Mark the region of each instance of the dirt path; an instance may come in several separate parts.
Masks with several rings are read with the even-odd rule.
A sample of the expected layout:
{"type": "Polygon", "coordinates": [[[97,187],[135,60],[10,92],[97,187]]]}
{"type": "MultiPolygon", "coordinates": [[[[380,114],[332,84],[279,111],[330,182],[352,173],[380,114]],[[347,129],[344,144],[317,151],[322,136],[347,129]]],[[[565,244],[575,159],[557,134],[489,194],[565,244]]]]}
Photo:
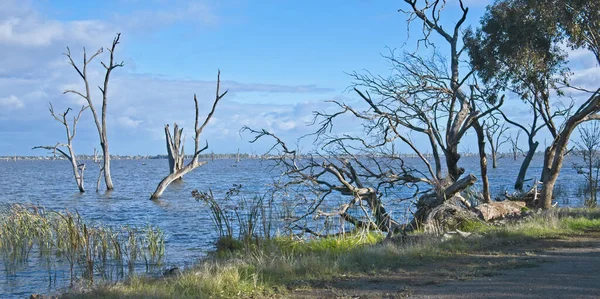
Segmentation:
{"type": "Polygon", "coordinates": [[[591,232],[581,236],[576,236],[565,239],[537,240],[528,244],[520,244],[514,248],[503,248],[496,254],[472,255],[454,261],[424,265],[408,271],[400,271],[379,276],[357,276],[323,283],[306,290],[296,290],[289,295],[294,298],[600,298],[600,232],[591,232]]]}

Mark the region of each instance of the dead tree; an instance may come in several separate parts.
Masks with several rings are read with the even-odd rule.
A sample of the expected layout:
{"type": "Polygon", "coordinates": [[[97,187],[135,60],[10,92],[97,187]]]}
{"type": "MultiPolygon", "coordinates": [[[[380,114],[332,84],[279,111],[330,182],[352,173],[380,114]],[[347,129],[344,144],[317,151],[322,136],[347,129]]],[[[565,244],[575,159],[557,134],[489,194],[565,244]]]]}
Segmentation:
{"type": "Polygon", "coordinates": [[[175,173],[184,167],[184,160],[185,154],[184,149],[185,137],[182,142],[182,136],[183,128],[179,129],[178,125],[175,122],[173,132],[173,136],[171,135],[169,125],[165,125],[165,133],[170,174],[174,174],[175,173]]]}
{"type": "MultiPolygon", "coordinates": [[[[532,121],[528,126],[516,122],[509,119],[504,112],[500,112],[506,122],[516,127],[520,130],[517,134],[516,140],[511,140],[513,151],[513,156],[516,161],[517,152],[523,152],[518,146],[518,140],[520,132],[524,132],[526,134],[528,147],[525,158],[521,164],[518,175],[515,182],[514,189],[518,191],[523,191],[523,187],[527,171],[536,152],[539,142],[534,139],[539,130],[546,127],[546,123],[538,124],[540,112],[540,110],[535,107],[535,101],[528,101],[529,104],[533,106],[532,121]]],[[[559,113],[550,116],[550,119],[554,119],[559,113]]]]}
{"type": "Polygon", "coordinates": [[[195,111],[195,130],[194,143],[195,141],[194,153],[190,161],[183,167],[183,163],[184,154],[183,149],[183,145],[181,142],[182,135],[181,134],[183,129],[178,130],[178,126],[175,124],[175,139],[172,139],[169,131],[168,124],[165,128],[165,130],[167,141],[167,147],[169,155],[170,170],[170,174],[165,177],[158,185],[150,199],[155,200],[159,198],[170,183],[181,178],[186,174],[207,163],[198,161],[199,155],[208,148],[208,141],[205,147],[201,148],[199,146],[199,140],[203,130],[212,117],[219,101],[226,95],[228,91],[220,93],[220,70],[218,72],[216,87],[216,95],[211,110],[203,122],[199,127],[199,110],[196,95],[194,95],[195,111]]]}
{"type": "Polygon", "coordinates": [[[491,203],[491,196],[490,192],[489,181],[487,173],[487,159],[485,151],[485,142],[486,136],[485,138],[484,128],[485,124],[480,124],[478,120],[474,122],[473,127],[476,133],[478,144],[479,155],[480,165],[480,170],[482,182],[482,189],[483,189],[482,193],[483,197],[482,199],[483,203],[491,203]]]}
{"type": "Polygon", "coordinates": [[[67,143],[58,143],[53,146],[37,146],[32,149],[44,149],[51,150],[55,156],[57,151],[59,153],[66,159],[71,162],[73,173],[77,186],[80,192],[85,192],[84,185],[84,177],[85,165],[84,163],[78,164],[72,142],[76,134],[76,129],[78,121],[82,114],[89,106],[83,106],[77,115],[74,118],[70,128],[67,119],[67,114],[73,109],[69,108],[63,113],[55,113],[54,108],[50,102],[49,107],[50,113],[56,121],[60,122],[65,128],[67,140],[67,143]],[[66,148],[67,152],[64,151],[60,148],[66,148]]]}
{"type": "Polygon", "coordinates": [[[300,203],[293,209],[300,210],[303,206],[304,210],[302,215],[293,219],[288,224],[288,228],[323,236],[308,227],[298,225],[308,217],[326,218],[339,217],[356,228],[373,230],[392,231],[401,229],[401,225],[393,219],[382,201],[382,196],[386,191],[399,186],[404,186],[415,189],[413,195],[416,196],[424,192],[418,187],[420,183],[431,184],[428,178],[415,169],[405,164],[401,157],[387,154],[375,156],[359,155],[352,152],[350,143],[355,142],[361,144],[367,141],[356,139],[346,139],[328,140],[326,146],[335,147],[335,152],[331,151],[326,154],[317,153],[301,155],[295,150],[289,148],[285,142],[275,135],[265,130],[254,130],[245,126],[242,131],[250,132],[254,137],[251,143],[263,138],[271,138],[276,142],[267,154],[274,156],[278,167],[283,168],[283,176],[288,179],[280,186],[286,193],[298,187],[301,193],[307,192],[317,195],[300,203]],[[341,195],[349,198],[345,204],[328,211],[323,209],[323,205],[334,195],[341,195]],[[353,208],[359,212],[352,213],[353,208]]]}
{"type": "Polygon", "coordinates": [[[508,128],[503,124],[498,124],[498,118],[493,115],[488,119],[484,122],[483,127],[484,125],[485,136],[490,146],[490,151],[492,158],[492,166],[494,169],[497,168],[498,151],[502,145],[509,141],[509,140],[503,137],[508,128]]]}
{"type": "Polygon", "coordinates": [[[63,53],[69,60],[70,65],[75,69],[83,81],[85,86],[85,93],[74,90],[67,90],[63,93],[72,93],[77,95],[86,100],[91,111],[94,119],[99,136],[101,149],[103,154],[103,165],[102,169],[107,190],[113,190],[114,188],[111,177],[110,164],[110,155],[107,134],[107,127],[106,120],[108,97],[108,93],[109,81],[111,73],[114,69],[123,66],[125,62],[115,63],[114,58],[115,47],[119,44],[120,34],[119,32],[112,43],[111,47],[107,49],[110,54],[108,66],[104,62],[100,62],[105,69],[104,83],[102,87],[98,86],[102,94],[102,105],[100,118],[93,102],[87,72],[87,67],[94,58],[103,52],[103,47],[88,59],[85,47],[83,50],[83,65],[80,67],[76,65],[71,55],[70,49],[67,46],[67,53],[63,53]]]}
{"type": "Polygon", "coordinates": [[[584,176],[586,180],[586,184],[584,190],[584,195],[589,193],[589,197],[585,197],[584,205],[585,207],[594,208],[597,206],[597,200],[598,184],[600,176],[600,125],[598,121],[594,121],[593,123],[583,127],[579,127],[578,130],[580,136],[579,141],[574,142],[583,159],[583,163],[576,163],[574,166],[578,173],[584,176]]]}
{"type": "Polygon", "coordinates": [[[511,135],[507,137],[507,139],[511,144],[511,151],[513,158],[514,161],[516,161],[519,155],[523,153],[523,152],[519,146],[519,140],[521,131],[517,131],[517,133],[515,137],[512,136],[512,133],[511,135]]]}
{"type": "Polygon", "coordinates": [[[99,192],[101,185],[101,180],[103,173],[103,166],[101,161],[99,161],[98,156],[98,152],[96,148],[94,148],[93,151],[93,160],[94,164],[96,164],[99,170],[98,176],[96,182],[96,192],[99,192]]]}
{"type": "MultiPolygon", "coordinates": [[[[386,57],[393,69],[392,75],[386,77],[363,73],[352,73],[353,89],[362,100],[358,105],[351,106],[341,102],[331,101],[338,109],[334,112],[316,112],[315,123],[319,124],[315,135],[318,141],[327,145],[337,144],[338,150],[333,156],[341,154],[352,163],[330,161],[307,168],[298,167],[293,173],[305,170],[311,170],[310,174],[328,173],[333,164],[351,173],[350,167],[364,162],[355,154],[364,150],[366,156],[379,157],[395,143],[402,145],[418,158],[420,169],[407,168],[402,159],[396,161],[400,166],[389,164],[384,175],[368,167],[364,168],[362,183],[373,180],[386,182],[393,176],[395,186],[419,188],[419,193],[412,198],[439,205],[452,202],[456,194],[474,182],[471,175],[463,184],[456,185],[465,170],[459,166],[460,154],[458,148],[460,142],[477,121],[484,119],[502,105],[502,98],[481,95],[478,89],[470,88],[476,83],[473,76],[474,71],[461,64],[463,51],[460,44],[462,29],[469,10],[459,1],[461,13],[452,27],[447,30],[442,24],[440,17],[445,1],[424,1],[424,7],[418,7],[417,1],[405,0],[408,8],[405,12],[410,22],[416,20],[423,24],[423,38],[418,43],[431,44],[435,34],[450,52],[442,54],[436,50],[444,47],[434,47],[434,52],[427,56],[414,52],[405,52],[399,59],[392,50],[386,57]],[[362,124],[364,130],[356,135],[334,135],[332,129],[336,119],[349,114],[362,124]],[[418,134],[426,138],[428,155],[414,143],[411,134],[418,134]],[[491,105],[477,105],[481,100],[491,105]],[[456,191],[451,194],[445,191],[450,188],[456,191]],[[466,88],[477,92],[463,92],[466,88]],[[436,200],[429,200],[433,194],[436,200]],[[446,167],[442,167],[442,159],[446,167]]],[[[423,204],[418,206],[420,216],[415,221],[422,221],[436,206],[423,204]]],[[[338,179],[347,190],[364,190],[353,183],[351,188],[338,179]]],[[[258,130],[253,132],[259,136],[271,135],[258,130]]],[[[355,204],[366,200],[353,198],[355,204]]],[[[375,158],[371,164],[383,163],[375,158]]],[[[316,153],[323,158],[332,156],[316,153]]],[[[388,153],[385,157],[397,157],[388,153]]],[[[294,163],[288,162],[292,167],[296,167],[294,163]]],[[[354,178],[346,175],[341,178],[354,178]]],[[[318,184],[323,180],[316,179],[318,184]]]]}

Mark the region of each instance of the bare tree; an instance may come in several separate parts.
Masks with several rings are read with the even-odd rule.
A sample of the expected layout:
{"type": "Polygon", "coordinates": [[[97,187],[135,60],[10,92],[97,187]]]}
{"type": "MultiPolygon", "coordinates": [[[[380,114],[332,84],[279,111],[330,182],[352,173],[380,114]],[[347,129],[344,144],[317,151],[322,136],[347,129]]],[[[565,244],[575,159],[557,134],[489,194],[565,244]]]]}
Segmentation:
{"type": "Polygon", "coordinates": [[[175,173],[184,167],[184,159],[185,155],[184,148],[185,138],[182,139],[183,128],[179,129],[178,125],[175,122],[173,130],[173,136],[171,135],[169,125],[165,125],[165,134],[167,147],[167,151],[169,163],[169,169],[171,174],[175,173]]]}
{"type": "MultiPolygon", "coordinates": [[[[350,222],[345,212],[347,207],[367,203],[370,208],[374,226],[387,231],[393,226],[385,223],[388,217],[377,211],[381,203],[374,200],[379,184],[396,186],[400,188],[416,188],[413,198],[418,209],[408,227],[415,228],[423,223],[437,207],[456,202],[468,209],[471,205],[457,194],[475,182],[476,178],[470,175],[460,179],[465,170],[458,165],[460,157],[458,146],[469,129],[501,106],[503,99],[479,90],[473,77],[473,71],[460,64],[463,51],[459,43],[462,32],[461,28],[467,17],[468,9],[459,1],[461,12],[454,26],[448,30],[441,25],[440,15],[445,1],[426,1],[423,7],[417,7],[417,1],[405,0],[409,9],[401,11],[406,13],[409,21],[417,20],[423,24],[423,38],[418,43],[431,44],[430,36],[436,34],[449,51],[446,55],[441,55],[435,46],[430,56],[417,53],[404,52],[401,58],[396,57],[393,50],[386,58],[394,71],[388,77],[352,72],[353,89],[363,102],[353,107],[342,102],[332,101],[338,110],[333,112],[316,112],[315,123],[320,124],[315,134],[317,140],[327,146],[335,145],[335,149],[313,154],[307,165],[296,162],[295,152],[290,151],[279,138],[269,132],[257,130],[250,130],[259,138],[270,135],[283,150],[282,163],[289,170],[284,173],[301,177],[297,181],[312,181],[322,193],[328,195],[335,191],[352,196],[351,203],[342,207],[336,214],[350,222]],[[363,133],[338,135],[331,133],[336,119],[344,115],[349,115],[361,122],[363,133]],[[400,156],[388,151],[396,145],[402,145],[418,158],[418,166],[408,167],[400,156]],[[428,142],[426,152],[413,141],[411,134],[422,135],[428,142]],[[338,185],[324,179],[329,174],[334,176],[338,185]],[[365,162],[365,157],[370,157],[369,163],[365,162]],[[442,167],[442,158],[447,167],[442,167]],[[464,93],[463,88],[472,91],[464,93]]],[[[315,201],[321,204],[323,196],[315,201]]]]}
{"type": "Polygon", "coordinates": [[[519,140],[521,131],[517,131],[517,133],[515,137],[512,136],[512,133],[511,135],[507,137],[507,139],[511,144],[511,151],[513,158],[514,161],[516,161],[519,155],[523,152],[519,146],[519,140]]]}
{"type": "Polygon", "coordinates": [[[600,125],[599,121],[593,121],[593,123],[583,127],[579,127],[578,131],[580,135],[580,140],[575,142],[576,145],[583,158],[584,162],[583,164],[575,164],[574,166],[577,170],[577,172],[585,176],[586,180],[586,193],[589,193],[589,198],[585,198],[585,206],[593,208],[597,206],[598,180],[600,176],[600,125]]]}
{"type": "Polygon", "coordinates": [[[199,146],[199,141],[201,133],[212,117],[219,101],[226,95],[228,91],[220,93],[220,70],[218,73],[216,87],[216,95],[211,110],[203,122],[199,127],[199,110],[196,95],[194,95],[195,111],[195,131],[194,143],[195,141],[194,153],[190,161],[185,166],[183,165],[184,151],[183,144],[181,143],[182,133],[181,135],[183,129],[179,129],[176,124],[174,133],[175,139],[172,138],[167,124],[165,131],[167,142],[167,147],[169,155],[170,170],[170,174],[165,177],[158,185],[150,199],[154,200],[159,198],[170,183],[182,177],[189,172],[207,163],[198,161],[199,154],[208,148],[208,141],[205,147],[201,148],[199,146]]]}
{"type": "Polygon", "coordinates": [[[433,184],[425,174],[406,164],[402,158],[389,152],[384,152],[384,148],[376,149],[381,151],[378,155],[374,155],[375,151],[356,153],[357,145],[362,147],[368,144],[366,140],[348,136],[326,140],[324,146],[331,146],[332,150],[324,154],[318,153],[301,155],[297,151],[290,148],[287,144],[274,134],[265,130],[254,130],[247,127],[242,129],[254,135],[252,143],[262,138],[271,138],[276,142],[267,154],[274,154],[277,166],[282,167],[284,176],[288,179],[280,187],[288,192],[292,189],[299,188],[301,194],[308,192],[317,195],[312,199],[307,199],[299,202],[295,210],[303,209],[304,213],[290,222],[288,227],[299,229],[305,232],[321,236],[322,234],[299,224],[307,217],[312,216],[328,218],[338,217],[358,228],[390,232],[402,230],[406,224],[402,225],[392,218],[390,213],[385,207],[381,197],[389,191],[401,186],[413,189],[413,195],[405,198],[396,198],[397,201],[406,200],[425,193],[429,189],[423,190],[419,187],[423,184],[433,184]],[[348,202],[330,211],[324,210],[322,206],[332,197],[337,195],[348,196],[348,202]],[[352,213],[353,208],[358,213],[352,213]]]}
{"type": "MultiPolygon", "coordinates": [[[[516,160],[517,152],[523,152],[518,145],[519,134],[522,132],[526,133],[528,148],[523,161],[520,167],[519,172],[514,185],[515,190],[519,191],[523,191],[523,187],[527,171],[536,152],[539,142],[534,139],[541,128],[547,128],[547,124],[551,122],[542,122],[542,124],[538,124],[540,111],[535,105],[539,98],[533,98],[536,100],[526,100],[532,107],[532,122],[527,126],[511,120],[508,118],[504,112],[500,112],[506,122],[514,126],[519,129],[516,139],[514,141],[511,139],[513,150],[514,159],[516,160]]],[[[561,111],[551,115],[549,119],[551,120],[567,111],[561,111]]]]}
{"type": "Polygon", "coordinates": [[[479,120],[476,120],[473,125],[474,130],[475,130],[478,142],[479,157],[480,163],[480,169],[482,184],[482,194],[483,196],[482,201],[485,203],[491,203],[491,196],[490,192],[489,181],[487,173],[487,159],[485,149],[486,148],[485,141],[486,140],[484,128],[485,124],[480,124],[479,120]]]}
{"type": "Polygon", "coordinates": [[[482,124],[485,132],[485,136],[487,140],[490,145],[490,151],[492,158],[492,166],[494,169],[497,168],[498,151],[502,145],[509,141],[507,138],[504,138],[504,134],[508,129],[504,123],[500,124],[498,118],[494,116],[492,116],[482,124]]]}
{"type": "Polygon", "coordinates": [[[63,113],[55,113],[54,108],[50,102],[49,107],[50,113],[56,121],[60,122],[65,128],[67,140],[67,143],[58,143],[53,146],[37,146],[32,149],[44,149],[51,150],[55,156],[57,151],[59,153],[64,157],[71,162],[74,177],[78,188],[80,192],[85,192],[84,185],[84,176],[85,166],[84,162],[78,165],[75,152],[73,148],[73,140],[76,134],[76,130],[77,124],[81,115],[89,106],[82,106],[82,107],[77,115],[73,117],[73,121],[70,128],[67,119],[67,114],[73,109],[69,108],[63,113]],[[62,150],[61,147],[67,149],[68,153],[62,150]]]}
{"type": "Polygon", "coordinates": [[[83,50],[83,64],[81,68],[76,65],[71,55],[70,49],[67,46],[67,53],[63,53],[69,60],[69,62],[77,72],[83,81],[85,86],[85,93],[74,90],[67,90],[63,93],[72,93],[77,95],[86,100],[93,115],[99,136],[101,149],[103,154],[103,165],[102,169],[107,190],[113,190],[114,188],[111,177],[110,166],[110,155],[107,135],[106,112],[107,114],[108,93],[109,81],[111,73],[115,68],[122,67],[125,63],[114,63],[114,54],[116,46],[119,45],[120,33],[118,33],[114,39],[110,48],[106,48],[110,54],[108,66],[104,62],[100,62],[105,69],[104,83],[102,87],[98,86],[102,94],[102,101],[101,116],[99,117],[96,109],[93,103],[87,71],[88,64],[97,56],[103,52],[103,48],[100,49],[88,59],[86,49],[83,50]]]}
{"type": "Polygon", "coordinates": [[[101,161],[99,161],[98,156],[98,152],[96,148],[94,148],[93,151],[93,160],[94,164],[96,164],[99,170],[98,176],[96,182],[96,192],[99,192],[101,185],[101,180],[103,173],[103,166],[101,161]]]}

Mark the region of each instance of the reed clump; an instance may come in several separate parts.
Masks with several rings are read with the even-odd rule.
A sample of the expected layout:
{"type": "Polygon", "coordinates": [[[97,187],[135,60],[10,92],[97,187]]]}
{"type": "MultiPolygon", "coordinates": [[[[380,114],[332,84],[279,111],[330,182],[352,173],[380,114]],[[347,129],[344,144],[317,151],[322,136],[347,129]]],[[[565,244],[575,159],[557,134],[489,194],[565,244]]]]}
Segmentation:
{"type": "Polygon", "coordinates": [[[164,258],[164,233],[158,228],[150,226],[143,228],[137,228],[125,226],[117,228],[100,225],[92,225],[83,220],[79,213],[67,210],[63,211],[47,211],[46,209],[32,206],[12,205],[0,213],[0,254],[7,274],[15,274],[21,265],[27,264],[33,253],[45,261],[45,267],[68,267],[72,284],[77,278],[84,278],[85,281],[93,283],[95,277],[106,279],[121,278],[126,274],[133,273],[137,267],[144,268],[149,271],[161,266],[164,258]]]}

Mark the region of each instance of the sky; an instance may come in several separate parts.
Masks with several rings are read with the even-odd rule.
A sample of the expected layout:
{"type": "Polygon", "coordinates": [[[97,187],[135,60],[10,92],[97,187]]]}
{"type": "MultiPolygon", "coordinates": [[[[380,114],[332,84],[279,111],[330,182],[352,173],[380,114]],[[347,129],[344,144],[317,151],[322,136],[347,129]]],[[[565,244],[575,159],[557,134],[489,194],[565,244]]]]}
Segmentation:
{"type": "MultiPolygon", "coordinates": [[[[272,0],[259,1],[241,0],[205,1],[127,0],[101,1],[53,0],[0,0],[0,155],[42,155],[42,150],[31,151],[35,145],[52,145],[65,140],[64,127],[50,116],[47,104],[51,102],[57,112],[71,107],[76,110],[84,103],[76,95],[62,93],[67,89],[83,90],[82,82],[63,54],[69,46],[76,63],[81,63],[83,46],[89,54],[110,45],[117,32],[122,34],[114,56],[125,65],[113,71],[110,81],[108,107],[108,135],[111,153],[123,155],[146,155],[165,154],[164,125],[176,122],[187,132],[186,148],[191,148],[194,117],[193,94],[199,98],[201,119],[207,114],[214,98],[217,69],[221,71],[221,90],[229,90],[201,137],[201,143],[208,141],[211,151],[218,153],[262,153],[270,144],[250,144],[251,136],[239,132],[243,126],[270,130],[292,144],[299,137],[315,130],[310,124],[314,110],[327,111],[334,108],[327,101],[335,100],[360,105],[356,96],[347,89],[352,83],[349,72],[367,70],[375,74],[389,75],[390,67],[380,54],[392,49],[414,49],[420,33],[417,26],[408,36],[406,17],[397,10],[405,5],[401,1],[373,0],[294,1],[272,0]]],[[[88,154],[100,145],[91,113],[86,110],[79,122],[74,143],[77,153],[88,154]]],[[[99,109],[102,97],[95,87],[102,84],[103,69],[99,62],[108,60],[106,51],[90,64],[89,74],[94,102],[99,109]]],[[[465,0],[470,9],[468,24],[476,25],[489,1],[465,0]]],[[[597,68],[585,53],[579,61],[581,69],[586,70],[581,80],[593,81],[599,78],[597,68]]],[[[447,8],[449,25],[457,15],[456,0],[450,0],[447,8]]],[[[338,126],[345,130],[361,130],[351,119],[342,119],[338,126]]],[[[466,140],[462,146],[471,151],[477,149],[474,140],[466,140]]],[[[517,117],[527,115],[526,106],[516,110],[517,117]]],[[[298,144],[305,150],[310,150],[311,144],[298,144]]]]}

